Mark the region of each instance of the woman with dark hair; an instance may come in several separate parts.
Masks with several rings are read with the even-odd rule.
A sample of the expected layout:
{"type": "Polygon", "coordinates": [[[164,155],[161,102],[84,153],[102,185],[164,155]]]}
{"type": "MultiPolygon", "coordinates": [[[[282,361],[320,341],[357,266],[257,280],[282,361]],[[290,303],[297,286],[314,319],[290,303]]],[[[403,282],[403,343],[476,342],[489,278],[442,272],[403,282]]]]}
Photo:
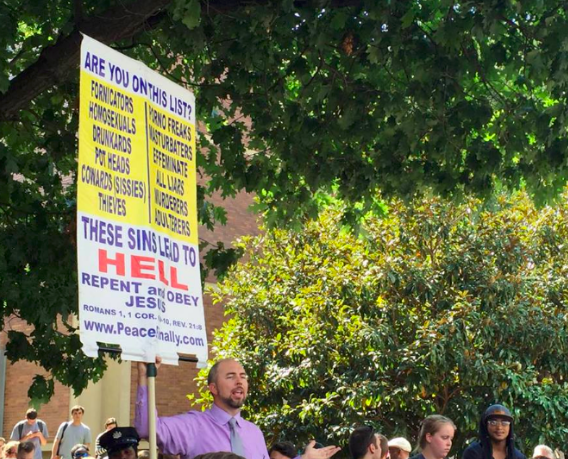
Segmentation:
{"type": "Polygon", "coordinates": [[[479,428],[479,441],[472,443],[463,453],[462,459],[526,459],[524,455],[514,446],[514,441],[513,418],[509,410],[501,405],[497,404],[489,407],[484,413],[481,418],[479,428]]]}
{"type": "Polygon", "coordinates": [[[421,426],[419,434],[417,450],[420,451],[418,455],[412,457],[411,459],[443,459],[447,457],[450,451],[456,428],[452,420],[442,415],[432,415],[425,418],[421,426]]]}

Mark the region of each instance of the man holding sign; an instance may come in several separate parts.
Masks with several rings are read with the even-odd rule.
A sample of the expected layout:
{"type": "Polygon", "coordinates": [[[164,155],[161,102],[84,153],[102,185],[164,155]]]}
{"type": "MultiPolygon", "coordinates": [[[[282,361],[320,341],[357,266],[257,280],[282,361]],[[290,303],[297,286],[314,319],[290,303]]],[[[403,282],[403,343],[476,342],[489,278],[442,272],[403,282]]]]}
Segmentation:
{"type": "MultiPolygon", "coordinates": [[[[231,451],[248,459],[269,459],[263,434],[257,426],[241,417],[240,412],[248,392],[248,377],[243,367],[238,361],[231,359],[219,360],[212,368],[208,376],[208,386],[213,398],[213,406],[204,412],[192,411],[175,416],[158,418],[156,424],[158,446],[164,454],[180,454],[183,459],[190,459],[200,454],[221,451],[231,451]]],[[[138,363],[139,379],[135,420],[135,426],[141,437],[148,437],[148,397],[146,364],[138,363]]],[[[308,444],[301,459],[328,459],[341,449],[331,446],[315,450],[313,441],[308,444]]]]}

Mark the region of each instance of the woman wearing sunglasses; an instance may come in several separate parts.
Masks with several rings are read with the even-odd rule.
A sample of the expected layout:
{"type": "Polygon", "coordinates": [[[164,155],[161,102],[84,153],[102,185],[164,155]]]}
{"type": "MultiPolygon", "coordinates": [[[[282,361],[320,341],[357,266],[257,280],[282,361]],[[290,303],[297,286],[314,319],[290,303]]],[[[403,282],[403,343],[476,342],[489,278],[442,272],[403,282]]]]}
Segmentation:
{"type": "Polygon", "coordinates": [[[489,407],[482,416],[479,427],[479,441],[472,443],[463,453],[462,459],[526,459],[524,455],[515,447],[514,443],[513,420],[511,413],[506,407],[497,404],[489,407]]]}
{"type": "Polygon", "coordinates": [[[71,450],[71,455],[72,459],[80,459],[85,458],[90,456],[89,452],[89,448],[86,445],[82,444],[76,444],[71,450]]]}

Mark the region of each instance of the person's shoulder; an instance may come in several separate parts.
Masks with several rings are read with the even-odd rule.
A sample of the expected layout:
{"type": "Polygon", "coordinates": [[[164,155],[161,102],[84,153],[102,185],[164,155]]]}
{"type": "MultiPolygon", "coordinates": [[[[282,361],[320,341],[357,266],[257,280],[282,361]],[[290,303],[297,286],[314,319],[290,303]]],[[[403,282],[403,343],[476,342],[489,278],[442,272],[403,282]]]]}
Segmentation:
{"type": "Polygon", "coordinates": [[[241,421],[243,422],[243,426],[247,426],[248,428],[258,430],[260,431],[260,429],[257,425],[252,422],[245,419],[241,417],[241,421]]]}
{"type": "Polygon", "coordinates": [[[198,425],[206,419],[209,418],[210,409],[206,409],[208,410],[202,411],[192,410],[178,414],[170,416],[160,416],[159,419],[161,422],[181,424],[191,425],[195,424],[198,425]]]}
{"type": "Polygon", "coordinates": [[[245,419],[241,418],[240,423],[241,421],[241,427],[248,433],[246,434],[254,438],[259,442],[266,446],[264,435],[260,428],[252,422],[245,419]]]}
{"type": "Polygon", "coordinates": [[[67,427],[65,426],[69,427],[68,421],[63,421],[59,426],[57,430],[56,436],[57,436],[67,427]]]}
{"type": "Polygon", "coordinates": [[[473,441],[465,450],[472,449],[470,450],[477,449],[481,448],[481,443],[478,441],[473,441]]]}
{"type": "Polygon", "coordinates": [[[210,409],[203,410],[205,411],[192,410],[181,413],[177,415],[171,416],[170,417],[186,419],[191,420],[200,419],[205,416],[208,416],[210,412],[210,409]]]}
{"type": "Polygon", "coordinates": [[[419,453],[415,455],[410,457],[410,459],[425,459],[423,454],[421,453],[419,453]]]}
{"type": "Polygon", "coordinates": [[[514,449],[513,455],[514,459],[526,459],[526,457],[519,449],[515,448],[514,449]]]}
{"type": "Polygon", "coordinates": [[[18,421],[14,426],[12,430],[11,439],[12,440],[20,440],[19,434],[18,430],[24,425],[25,421],[26,420],[21,420],[23,421],[18,421]]]}
{"type": "Polygon", "coordinates": [[[475,441],[471,444],[465,449],[462,457],[465,458],[474,458],[480,456],[482,451],[481,444],[479,441],[475,441]]]}

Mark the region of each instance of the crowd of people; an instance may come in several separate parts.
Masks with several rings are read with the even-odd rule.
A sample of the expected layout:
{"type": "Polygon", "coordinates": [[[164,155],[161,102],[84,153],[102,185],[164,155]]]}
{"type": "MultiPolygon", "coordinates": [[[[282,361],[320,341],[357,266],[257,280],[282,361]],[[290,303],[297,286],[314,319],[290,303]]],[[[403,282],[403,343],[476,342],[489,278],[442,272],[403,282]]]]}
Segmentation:
{"type": "MultiPolygon", "coordinates": [[[[213,407],[204,411],[192,411],[174,416],[156,418],[157,445],[164,459],[175,457],[183,459],[329,459],[341,449],[335,446],[323,446],[311,440],[300,454],[293,443],[285,441],[276,443],[267,449],[263,434],[255,424],[241,417],[241,410],[248,393],[248,377],[242,365],[234,359],[222,359],[212,366],[208,376],[208,386],[213,398],[213,407]]],[[[349,437],[348,446],[351,459],[446,459],[450,453],[456,428],[451,419],[441,415],[431,415],[422,421],[415,449],[407,439],[400,437],[388,439],[370,426],[365,425],[355,428],[349,437]]],[[[148,451],[138,451],[140,437],[148,439],[148,396],[146,364],[138,363],[138,386],[135,413],[135,427],[118,427],[115,418],[109,418],[104,425],[105,430],[96,438],[94,458],[99,459],[148,459],[148,451]]],[[[483,414],[480,421],[478,439],[465,450],[461,459],[527,459],[514,445],[514,420],[510,411],[502,405],[492,405],[483,414]]],[[[47,443],[48,432],[46,424],[37,418],[37,412],[31,408],[26,414],[26,419],[15,425],[8,443],[0,437],[0,459],[41,459],[41,446],[47,443]]],[[[77,459],[90,458],[91,432],[82,422],[84,407],[74,406],[71,410],[72,420],[60,425],[53,444],[51,459],[77,459]]],[[[536,445],[531,459],[562,459],[547,445],[536,445]]]]}
{"type": "MultiPolygon", "coordinates": [[[[228,451],[248,459],[283,459],[328,459],[340,450],[334,446],[318,447],[314,440],[308,444],[300,455],[292,443],[287,442],[276,443],[267,451],[263,435],[258,427],[239,416],[248,392],[248,379],[245,370],[237,360],[225,359],[218,362],[212,367],[208,376],[208,386],[213,398],[213,407],[203,412],[190,412],[170,417],[157,417],[157,437],[159,449],[168,454],[180,455],[184,459],[192,459],[203,454],[222,451],[228,451]]],[[[408,440],[400,437],[389,440],[369,426],[355,428],[349,439],[349,453],[352,459],[410,459],[445,459],[450,452],[456,427],[449,418],[439,415],[431,415],[422,422],[416,448],[412,448],[408,440]]],[[[493,405],[487,409],[480,420],[479,439],[468,447],[464,453],[462,459],[525,459],[524,455],[514,447],[513,418],[509,410],[501,405],[493,405]]],[[[138,363],[138,388],[135,415],[135,426],[142,437],[148,436],[148,402],[146,364],[138,363]]],[[[539,445],[534,450],[533,459],[559,459],[547,445],[539,445]]]]}
{"type": "MultiPolygon", "coordinates": [[[[0,437],[0,459],[42,459],[42,446],[46,445],[49,435],[46,423],[37,417],[37,411],[31,408],[26,411],[25,419],[17,423],[12,430],[8,443],[4,438],[0,437]]],[[[58,429],[52,446],[51,459],[81,459],[85,457],[91,457],[89,450],[91,442],[91,429],[81,421],[85,411],[82,406],[76,405],[71,408],[71,420],[62,423],[58,429]]],[[[110,417],[105,424],[105,430],[96,439],[94,459],[106,459],[108,455],[103,445],[104,434],[113,428],[117,427],[116,419],[110,417]]]]}

